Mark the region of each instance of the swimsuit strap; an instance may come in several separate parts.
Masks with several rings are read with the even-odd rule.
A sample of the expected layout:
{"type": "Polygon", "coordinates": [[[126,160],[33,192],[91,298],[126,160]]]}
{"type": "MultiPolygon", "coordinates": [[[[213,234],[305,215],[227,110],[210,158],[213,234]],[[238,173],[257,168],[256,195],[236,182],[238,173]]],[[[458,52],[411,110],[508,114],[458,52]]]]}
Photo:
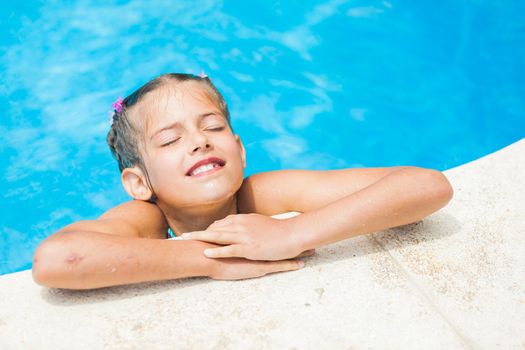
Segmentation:
{"type": "Polygon", "coordinates": [[[170,227],[168,229],[168,238],[172,238],[176,237],[173,231],[172,231],[170,227]]]}

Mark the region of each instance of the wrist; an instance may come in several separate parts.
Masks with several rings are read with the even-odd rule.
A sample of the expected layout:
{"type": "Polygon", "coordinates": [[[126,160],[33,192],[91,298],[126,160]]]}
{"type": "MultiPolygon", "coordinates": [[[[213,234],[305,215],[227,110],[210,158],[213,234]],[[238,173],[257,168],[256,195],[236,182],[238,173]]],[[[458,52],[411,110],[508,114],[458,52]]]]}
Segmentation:
{"type": "Polygon", "coordinates": [[[178,240],[176,241],[168,241],[174,248],[171,260],[170,258],[172,266],[169,268],[174,275],[170,278],[193,277],[209,277],[216,267],[215,266],[213,259],[208,258],[203,254],[204,249],[212,247],[217,247],[217,245],[195,240],[178,240]]]}
{"type": "Polygon", "coordinates": [[[302,220],[300,220],[300,216],[305,215],[303,214],[297,216],[283,220],[283,224],[286,224],[285,236],[288,240],[288,244],[291,248],[293,254],[297,255],[309,249],[312,249],[316,247],[309,247],[307,239],[306,240],[307,235],[305,230],[302,226],[302,220]]]}
{"type": "Polygon", "coordinates": [[[192,240],[188,240],[187,243],[189,243],[190,247],[188,251],[188,258],[191,262],[191,268],[192,276],[199,277],[209,277],[214,274],[219,265],[215,259],[206,257],[204,254],[204,250],[208,248],[216,248],[221,246],[216,244],[200,241],[192,240]]]}

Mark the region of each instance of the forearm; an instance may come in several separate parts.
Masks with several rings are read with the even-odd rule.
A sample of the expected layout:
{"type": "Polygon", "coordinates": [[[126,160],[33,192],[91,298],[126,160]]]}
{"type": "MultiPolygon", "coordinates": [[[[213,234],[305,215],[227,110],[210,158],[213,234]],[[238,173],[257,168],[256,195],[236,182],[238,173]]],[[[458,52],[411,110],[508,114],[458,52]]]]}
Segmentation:
{"type": "Polygon", "coordinates": [[[366,188],[335,201],[324,207],[289,219],[290,229],[295,240],[302,250],[311,249],[359,235],[378,231],[415,222],[425,217],[441,208],[449,202],[452,196],[452,189],[445,176],[436,171],[409,168],[393,172],[366,188]]]}
{"type": "Polygon", "coordinates": [[[217,247],[217,245],[198,241],[184,241],[138,238],[133,238],[94,232],[69,232],[61,234],[56,234],[41,245],[35,253],[33,265],[33,277],[37,283],[50,287],[74,289],[86,289],[159,280],[164,280],[196,276],[207,276],[214,260],[204,257],[202,251],[209,247],[217,247]]]}

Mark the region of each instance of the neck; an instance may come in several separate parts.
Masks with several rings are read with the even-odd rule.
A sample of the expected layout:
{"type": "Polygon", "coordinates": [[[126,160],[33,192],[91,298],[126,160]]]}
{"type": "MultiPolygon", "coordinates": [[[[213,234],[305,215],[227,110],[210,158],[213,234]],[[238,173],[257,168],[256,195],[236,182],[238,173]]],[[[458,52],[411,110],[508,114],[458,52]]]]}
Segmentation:
{"type": "Polygon", "coordinates": [[[164,204],[161,209],[165,215],[169,226],[178,237],[183,233],[195,231],[201,231],[205,230],[215,221],[222,219],[231,214],[238,214],[237,205],[237,196],[233,194],[233,196],[223,201],[219,202],[196,206],[179,208],[167,208],[164,204]]]}

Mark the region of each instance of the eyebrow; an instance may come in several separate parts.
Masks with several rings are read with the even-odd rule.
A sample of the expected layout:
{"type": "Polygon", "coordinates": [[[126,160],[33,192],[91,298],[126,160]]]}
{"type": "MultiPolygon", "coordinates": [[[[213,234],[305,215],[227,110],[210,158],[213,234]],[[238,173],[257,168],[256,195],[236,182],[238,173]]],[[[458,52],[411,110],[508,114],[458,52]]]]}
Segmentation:
{"type": "MultiPolygon", "coordinates": [[[[166,130],[181,126],[181,124],[178,120],[177,122],[175,122],[165,126],[153,133],[151,137],[150,136],[150,141],[158,134],[166,130]]],[[[199,123],[200,122],[206,117],[213,115],[217,115],[221,116],[221,114],[215,111],[211,111],[213,112],[209,112],[201,114],[196,116],[196,117],[199,123]]]]}

